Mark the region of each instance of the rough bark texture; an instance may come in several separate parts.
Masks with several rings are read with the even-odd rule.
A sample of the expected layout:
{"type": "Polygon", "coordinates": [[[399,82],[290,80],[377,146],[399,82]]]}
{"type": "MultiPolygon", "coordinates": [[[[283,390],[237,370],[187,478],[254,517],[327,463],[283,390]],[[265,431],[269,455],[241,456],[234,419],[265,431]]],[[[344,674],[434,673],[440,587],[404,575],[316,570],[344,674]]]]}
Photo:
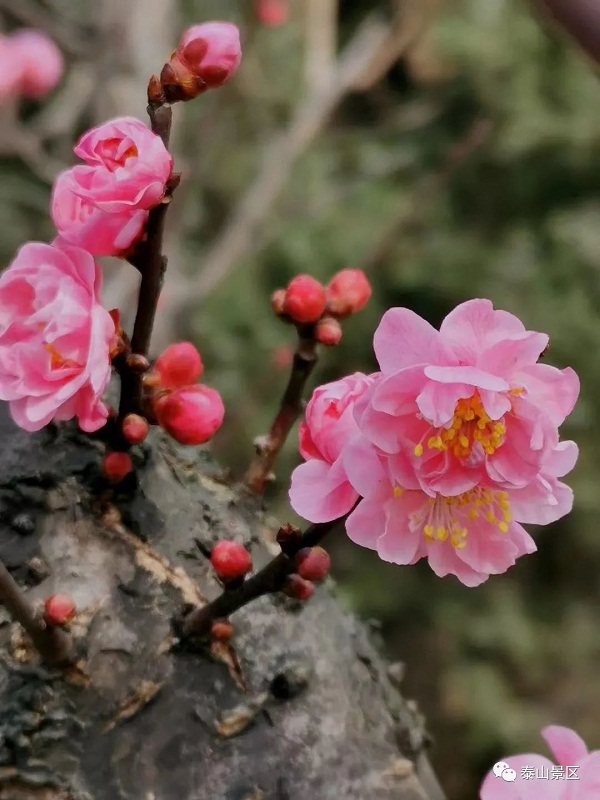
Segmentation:
{"type": "Polygon", "coordinates": [[[161,439],[151,451],[137,451],[140,486],[113,499],[100,490],[98,446],[67,425],[30,435],[12,426],[3,403],[0,407],[0,557],[34,600],[59,590],[73,595],[81,612],[73,629],[80,660],[67,672],[41,667],[22,633],[0,606],[0,800],[306,800],[444,800],[423,751],[424,737],[418,713],[400,697],[366,627],[340,609],[326,585],[304,607],[286,599],[266,597],[235,615],[235,653],[222,646],[208,651],[176,644],[170,622],[187,603],[199,603],[219,592],[203,552],[224,535],[251,544],[255,563],[265,561],[273,535],[263,515],[228,485],[202,450],[188,450],[183,454],[161,439]]]}

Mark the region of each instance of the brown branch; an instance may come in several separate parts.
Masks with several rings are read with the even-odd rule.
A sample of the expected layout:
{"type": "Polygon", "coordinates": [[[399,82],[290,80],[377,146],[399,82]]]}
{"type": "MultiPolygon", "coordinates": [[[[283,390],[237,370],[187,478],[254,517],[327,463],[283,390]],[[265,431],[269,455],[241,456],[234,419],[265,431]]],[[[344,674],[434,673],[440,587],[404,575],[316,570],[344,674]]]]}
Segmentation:
{"type": "Polygon", "coordinates": [[[72,645],[70,636],[64,631],[58,628],[48,626],[31,605],[2,562],[0,560],[0,601],[6,608],[14,619],[19,622],[29,635],[35,647],[46,662],[56,665],[69,663],[72,655],[72,645]]]}
{"type": "Polygon", "coordinates": [[[303,410],[303,395],[306,384],[318,360],[317,343],[314,337],[314,325],[309,325],[298,328],[298,344],[294,357],[290,377],[277,414],[266,437],[261,437],[255,441],[257,452],[244,477],[244,484],[253,492],[259,494],[263,491],[279,454],[290,432],[303,410]]]}
{"type": "Polygon", "coordinates": [[[549,13],[551,17],[563,27],[569,34],[587,53],[595,62],[600,63],[600,4],[595,0],[535,0],[535,5],[549,13]]]}
{"type": "MultiPolygon", "coordinates": [[[[165,220],[172,193],[167,187],[167,192],[161,204],[150,211],[146,233],[146,240],[136,263],[142,274],[137,310],[131,342],[131,354],[147,357],[149,349],[153,326],[168,259],[162,253],[165,220]]],[[[142,408],[142,375],[126,367],[120,370],[121,382],[121,398],[119,412],[120,418],[131,412],[140,413],[142,408]]],[[[163,103],[155,104],[151,100],[147,106],[153,132],[160,136],[164,144],[168,148],[172,121],[172,110],[170,105],[163,103]]]]}
{"type": "Polygon", "coordinates": [[[235,588],[226,588],[220,596],[206,606],[192,610],[184,618],[181,624],[181,633],[184,638],[206,636],[215,620],[224,619],[252,601],[264,595],[280,591],[284,588],[287,578],[295,571],[294,556],[304,548],[317,546],[339,523],[344,522],[348,515],[329,522],[314,524],[308,527],[304,533],[289,539],[283,547],[284,551],[274,558],[256,574],[235,588]]]}

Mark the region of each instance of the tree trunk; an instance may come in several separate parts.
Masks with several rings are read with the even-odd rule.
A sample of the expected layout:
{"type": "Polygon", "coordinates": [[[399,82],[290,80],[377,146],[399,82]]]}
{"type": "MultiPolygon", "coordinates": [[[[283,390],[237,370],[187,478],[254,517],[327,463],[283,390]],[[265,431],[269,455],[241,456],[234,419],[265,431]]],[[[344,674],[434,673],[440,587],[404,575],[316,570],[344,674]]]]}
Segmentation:
{"type": "Polygon", "coordinates": [[[255,502],[236,492],[201,449],[180,451],[161,438],[137,455],[139,485],[113,499],[103,491],[98,469],[100,450],[95,442],[68,425],[31,435],[15,428],[0,405],[0,556],[34,601],[60,590],[74,597],[79,611],[72,628],[79,659],[76,666],[62,671],[41,666],[21,630],[0,607],[0,800],[306,800],[444,800],[422,748],[426,740],[417,711],[397,693],[392,674],[375,648],[365,627],[340,609],[326,584],[305,606],[281,597],[265,597],[235,615],[234,650],[219,644],[209,650],[180,645],[173,635],[171,622],[187,603],[197,604],[219,592],[204,554],[221,537],[233,537],[251,546],[256,565],[266,561],[273,534],[255,502]]]}

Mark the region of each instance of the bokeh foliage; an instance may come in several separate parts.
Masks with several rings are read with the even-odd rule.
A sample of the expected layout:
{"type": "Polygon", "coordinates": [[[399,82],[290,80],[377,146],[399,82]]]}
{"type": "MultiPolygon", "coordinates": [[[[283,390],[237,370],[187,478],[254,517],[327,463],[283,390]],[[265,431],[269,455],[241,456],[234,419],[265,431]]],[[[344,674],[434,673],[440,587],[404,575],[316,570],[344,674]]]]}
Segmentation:
{"type": "MultiPolygon", "coordinates": [[[[323,133],[291,170],[282,197],[266,217],[258,247],[200,307],[193,304],[177,317],[178,332],[199,342],[207,368],[206,379],[224,394],[229,418],[215,445],[223,461],[240,475],[250,455],[252,438],[267,427],[287,375],[274,362],[274,351],[294,338],[269,312],[268,294],[300,271],[325,279],[342,267],[372,265],[373,299],[367,310],[347,323],[342,346],[324,354],[317,376],[319,383],[351,371],[375,369],[370,339],[382,311],[390,306],[406,304],[437,324],[454,303],[481,295],[520,316],[528,326],[551,334],[550,363],[575,367],[582,379],[582,398],[564,433],[581,447],[580,463],[570,480],[576,491],[576,509],[567,519],[538,533],[539,554],[524,559],[509,573],[469,590],[451,578],[440,580],[425,566],[396,569],[341,540],[334,545],[340,588],[349,605],[381,620],[390,653],[407,662],[406,688],[426,711],[437,744],[433,754],[449,797],[459,800],[474,798],[481,777],[501,754],[540,749],[539,727],[552,723],[572,725],[596,747],[600,746],[598,604],[600,597],[599,477],[597,396],[600,392],[600,199],[600,90],[596,76],[581,54],[542,26],[523,0],[449,0],[437,3],[426,38],[369,91],[348,95],[323,133]],[[477,146],[471,146],[474,129],[487,132],[477,146]]],[[[194,178],[170,216],[178,231],[178,246],[190,270],[202,271],[203,256],[219,234],[235,202],[270,155],[269,142],[287,124],[303,92],[303,32],[300,0],[288,25],[273,30],[253,22],[249,0],[181,0],[181,23],[217,15],[241,23],[248,41],[244,66],[237,83],[179,110],[178,147],[194,178]]],[[[0,194],[1,253],[4,263],[23,240],[53,235],[46,216],[48,185],[19,158],[4,156],[0,194]]],[[[345,42],[376,3],[340,0],[340,36],[345,42]]],[[[272,493],[275,514],[287,519],[286,478],[297,457],[292,441],[281,463],[272,493]]],[[[65,136],[53,145],[53,154],[68,159],[65,136]]],[[[83,111],[78,126],[90,121],[83,111]]]]}

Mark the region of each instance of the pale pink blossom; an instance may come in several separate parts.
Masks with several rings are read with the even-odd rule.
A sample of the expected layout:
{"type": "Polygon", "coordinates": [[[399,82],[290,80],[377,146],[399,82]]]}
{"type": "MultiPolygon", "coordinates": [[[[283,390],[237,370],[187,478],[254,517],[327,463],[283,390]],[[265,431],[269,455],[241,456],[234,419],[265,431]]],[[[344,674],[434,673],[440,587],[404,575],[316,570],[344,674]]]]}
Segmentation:
{"type": "Polygon", "coordinates": [[[349,512],[360,496],[348,480],[342,456],[345,446],[360,434],[354,418],[353,407],[355,402],[371,385],[373,378],[361,373],[356,373],[343,379],[318,387],[307,404],[304,421],[300,424],[300,453],[307,460],[293,471],[289,496],[291,505],[297,513],[312,522],[321,522],[338,518],[349,512]]]}
{"type": "Polygon", "coordinates": [[[404,453],[387,456],[361,438],[356,438],[344,448],[342,467],[349,482],[363,499],[345,523],[348,536],[355,543],[376,551],[382,560],[401,565],[413,564],[425,557],[438,577],[453,575],[470,588],[482,584],[490,575],[504,573],[521,556],[535,552],[536,544],[520,523],[548,524],[570,512],[573,501],[572,490],[557,479],[571,470],[577,458],[577,446],[572,442],[561,442],[548,457],[536,482],[526,489],[508,490],[478,486],[456,496],[429,495],[421,490],[410,461],[404,453]]]}
{"type": "Polygon", "coordinates": [[[101,271],[90,254],[78,248],[30,242],[21,248],[13,262],[0,277],[0,399],[8,401],[13,420],[27,431],[37,431],[53,420],[67,420],[77,416],[80,427],[88,433],[104,426],[108,412],[101,399],[111,376],[110,350],[115,334],[115,326],[110,314],[100,305],[101,271]]]}
{"type": "Polygon", "coordinates": [[[172,168],[172,158],[161,139],[139,120],[132,118],[118,118],[86,132],[75,148],[75,153],[87,164],[76,166],[62,173],[56,181],[52,196],[51,213],[61,239],[89,250],[94,255],[121,255],[141,236],[149,210],[161,202],[172,168]]]}
{"type": "Polygon", "coordinates": [[[600,797],[600,750],[589,752],[583,740],[572,730],[558,726],[548,726],[542,730],[542,735],[553,754],[556,763],[541,755],[528,753],[507,757],[501,761],[517,774],[514,780],[507,781],[492,771],[487,775],[480,789],[480,800],[591,800],[596,797],[600,797]]]}
{"type": "Polygon", "coordinates": [[[199,80],[204,89],[218,87],[227,81],[235,72],[240,65],[242,56],[239,29],[232,23],[220,21],[212,21],[190,27],[182,36],[179,44],[170,64],[177,77],[185,81],[188,75],[199,80]]]}
{"type": "Polygon", "coordinates": [[[19,64],[20,72],[19,90],[23,95],[33,98],[39,98],[44,96],[54,89],[62,77],[64,66],[63,58],[60,51],[54,42],[44,32],[31,29],[21,29],[10,36],[14,60],[19,64]]]}
{"type": "Polygon", "coordinates": [[[430,494],[459,495],[478,486],[492,486],[504,490],[526,487],[537,479],[542,464],[558,443],[558,427],[576,404],[580,384],[572,368],[561,370],[537,361],[549,341],[545,334],[528,331],[516,317],[505,311],[494,310],[490,300],[478,299],[462,303],[444,319],[439,332],[408,308],[393,308],[384,315],[374,337],[374,348],[383,374],[362,401],[355,406],[360,431],[375,445],[387,454],[405,453],[422,489],[430,494]]]}
{"type": "Polygon", "coordinates": [[[78,194],[79,186],[72,170],[68,170],[61,173],[57,178],[54,185],[51,204],[51,214],[55,225],[59,233],[59,241],[74,242],[79,246],[96,256],[120,255],[125,253],[142,235],[150,212],[142,210],[125,210],[119,213],[113,213],[103,210],[78,194]]]}

